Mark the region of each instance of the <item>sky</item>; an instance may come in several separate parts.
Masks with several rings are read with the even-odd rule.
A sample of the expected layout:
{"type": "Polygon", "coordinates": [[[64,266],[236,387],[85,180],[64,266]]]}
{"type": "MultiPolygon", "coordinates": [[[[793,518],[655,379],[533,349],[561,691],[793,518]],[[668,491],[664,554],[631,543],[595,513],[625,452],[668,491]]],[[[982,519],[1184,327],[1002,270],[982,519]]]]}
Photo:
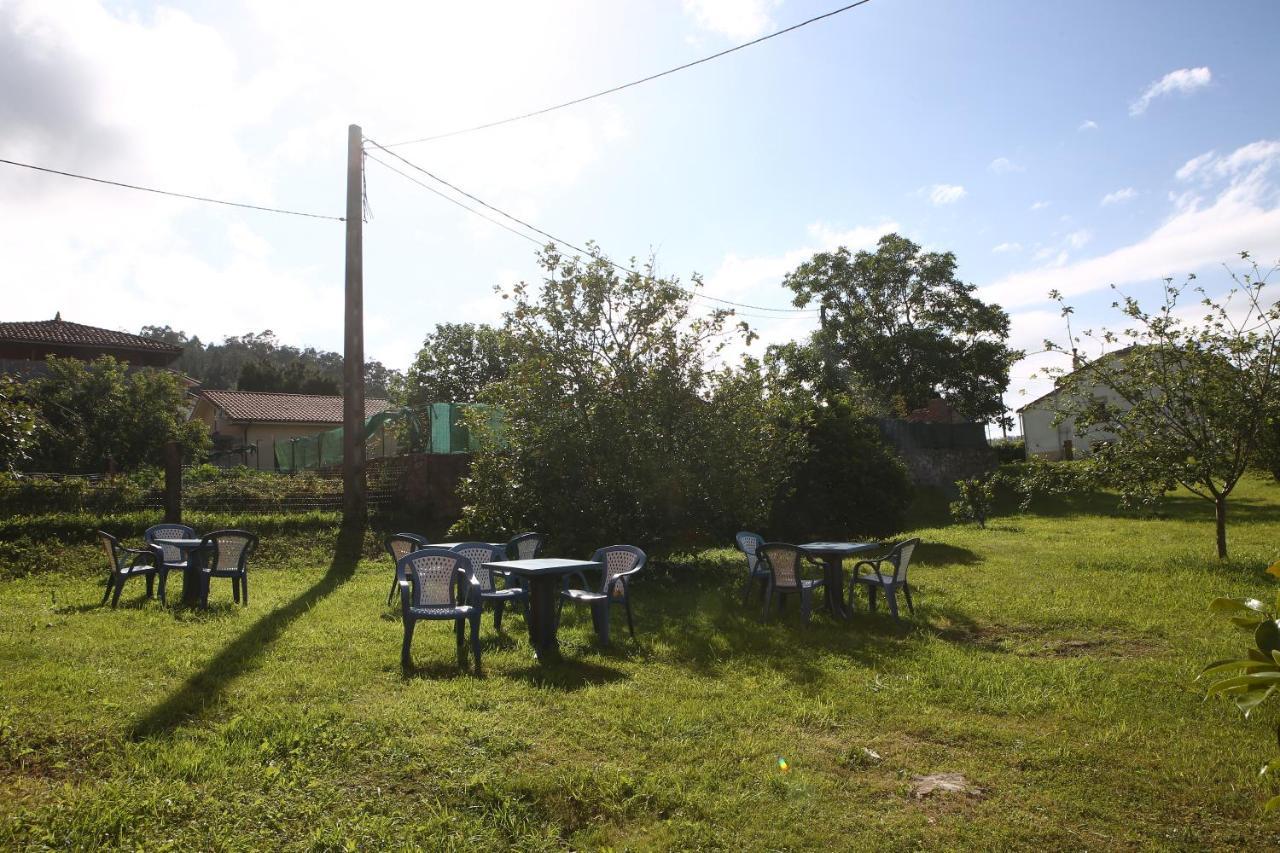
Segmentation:
{"type": "MultiPolygon", "coordinates": [[[[897,230],[928,249],[955,252],[960,276],[1012,315],[1011,345],[1032,354],[1066,333],[1048,290],[1059,289],[1076,308],[1076,329],[1114,324],[1112,284],[1137,297],[1158,295],[1161,278],[1195,273],[1211,292],[1224,291],[1244,249],[1268,263],[1280,258],[1280,93],[1272,59],[1280,9],[1273,1],[1031,4],[1014,0],[874,0],[866,5],[695,68],[545,116],[395,151],[475,195],[574,244],[594,240],[615,260],[653,257],[663,275],[703,276],[707,294],[759,306],[790,308],[782,277],[817,250],[871,248],[881,234],[897,230]]],[[[839,0],[579,0],[487,3],[210,0],[156,4],[118,0],[0,0],[0,158],[188,193],[339,216],[344,212],[347,125],[384,144],[441,133],[558,103],[693,60],[843,5],[839,0]]],[[[136,332],[142,325],[169,325],[208,340],[268,329],[290,344],[342,350],[343,223],[221,207],[104,187],[0,165],[0,320],[64,319],[136,332]]],[[[364,234],[366,354],[403,370],[437,322],[499,322],[503,304],[494,287],[540,279],[533,245],[370,162],[366,173],[371,217],[364,234]]],[[[1016,365],[1006,401],[1013,410],[1049,387],[1036,372],[1065,356],[1038,352],[1016,365]]],[[[749,317],[761,337],[747,352],[809,333],[811,316],[749,317]]]]}

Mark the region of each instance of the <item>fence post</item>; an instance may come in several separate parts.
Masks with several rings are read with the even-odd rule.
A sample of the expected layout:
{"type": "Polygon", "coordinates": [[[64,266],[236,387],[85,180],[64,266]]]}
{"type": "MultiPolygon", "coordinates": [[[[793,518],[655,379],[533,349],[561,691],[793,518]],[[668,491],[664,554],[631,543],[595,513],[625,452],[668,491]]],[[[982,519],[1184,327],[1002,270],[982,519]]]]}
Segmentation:
{"type": "Polygon", "coordinates": [[[164,450],[165,478],[164,505],[165,516],[164,521],[168,523],[182,523],[182,457],[181,450],[177,442],[170,441],[166,443],[164,450]]]}

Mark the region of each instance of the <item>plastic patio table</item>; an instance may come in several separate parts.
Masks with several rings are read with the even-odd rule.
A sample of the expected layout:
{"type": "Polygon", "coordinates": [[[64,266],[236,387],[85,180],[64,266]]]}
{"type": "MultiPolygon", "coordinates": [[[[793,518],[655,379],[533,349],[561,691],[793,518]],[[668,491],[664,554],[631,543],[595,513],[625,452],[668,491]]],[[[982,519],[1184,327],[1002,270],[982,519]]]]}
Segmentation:
{"type": "Polygon", "coordinates": [[[530,559],[485,563],[486,567],[524,579],[528,582],[530,593],[528,627],[531,644],[540,662],[559,659],[558,633],[558,604],[562,578],[572,573],[595,569],[603,569],[603,563],[598,561],[552,558],[536,558],[530,559]]]}
{"type": "Polygon", "coordinates": [[[822,560],[824,568],[824,584],[826,604],[831,613],[845,619],[850,618],[850,609],[845,605],[844,592],[843,560],[848,557],[879,550],[881,546],[877,543],[817,541],[803,544],[798,547],[805,553],[822,560]]]}
{"type": "Polygon", "coordinates": [[[204,540],[200,538],[159,538],[154,540],[154,544],[171,546],[180,550],[183,554],[186,564],[183,570],[183,583],[181,600],[184,606],[193,607],[200,605],[200,580],[199,575],[203,567],[203,560],[205,549],[201,547],[204,540]]]}

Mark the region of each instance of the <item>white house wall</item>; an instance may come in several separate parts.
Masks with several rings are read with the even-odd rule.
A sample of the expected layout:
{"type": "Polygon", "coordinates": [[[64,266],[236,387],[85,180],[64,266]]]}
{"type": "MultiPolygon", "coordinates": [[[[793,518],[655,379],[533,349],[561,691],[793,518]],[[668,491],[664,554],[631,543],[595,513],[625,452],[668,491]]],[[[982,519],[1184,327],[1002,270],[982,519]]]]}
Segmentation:
{"type": "MultiPolygon", "coordinates": [[[[1027,454],[1040,456],[1050,460],[1061,460],[1064,456],[1065,441],[1071,441],[1074,457],[1086,456],[1094,443],[1117,440],[1114,433],[1094,428],[1083,435],[1076,429],[1074,417],[1068,417],[1059,424],[1054,423],[1057,414],[1055,408],[1058,404],[1059,396],[1055,394],[1026,408],[1020,413],[1027,454]]],[[[1095,385],[1090,394],[1122,409],[1127,409],[1128,405],[1117,393],[1107,386],[1095,385]]]]}

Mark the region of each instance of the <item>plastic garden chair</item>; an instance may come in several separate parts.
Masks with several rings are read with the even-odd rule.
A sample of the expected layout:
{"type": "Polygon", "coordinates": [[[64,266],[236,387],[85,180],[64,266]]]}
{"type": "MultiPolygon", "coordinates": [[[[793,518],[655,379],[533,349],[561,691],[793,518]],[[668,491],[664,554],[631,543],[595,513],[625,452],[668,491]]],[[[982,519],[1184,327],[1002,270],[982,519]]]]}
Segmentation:
{"type": "Polygon", "coordinates": [[[103,531],[97,531],[109,562],[109,573],[106,580],[104,595],[101,603],[105,605],[110,597],[112,609],[117,606],[125,581],[132,577],[141,575],[146,577],[147,596],[152,597],[155,577],[159,571],[157,553],[150,548],[144,549],[133,549],[122,546],[117,538],[103,531]]]}
{"type": "Polygon", "coordinates": [[[396,572],[387,599],[387,605],[391,606],[398,589],[398,584],[403,578],[399,570],[399,560],[412,551],[427,547],[429,544],[426,538],[417,534],[409,533],[397,533],[387,538],[384,543],[386,549],[390,555],[396,568],[396,572]]]}
{"type": "Polygon", "coordinates": [[[173,570],[184,571],[187,567],[186,556],[182,550],[172,545],[155,545],[155,539],[192,539],[199,538],[196,530],[189,526],[175,523],[169,524],[152,525],[144,533],[144,541],[151,547],[160,551],[161,557],[159,568],[159,594],[161,601],[167,604],[166,586],[168,573],[173,570]]]}
{"type": "Polygon", "coordinates": [[[850,600],[853,601],[853,591],[859,585],[867,587],[870,611],[875,612],[877,591],[883,593],[894,618],[899,618],[896,591],[901,588],[905,596],[909,612],[913,614],[914,610],[910,587],[907,580],[907,572],[914,549],[922,542],[918,537],[898,544],[883,557],[861,561],[855,564],[850,584],[850,600]]]}
{"type": "Polygon", "coordinates": [[[565,577],[559,605],[562,609],[565,600],[578,604],[585,604],[591,606],[593,623],[601,644],[607,646],[610,642],[610,605],[620,604],[625,607],[630,635],[635,636],[630,599],[629,579],[643,568],[648,558],[638,547],[626,545],[616,545],[598,549],[591,557],[591,561],[603,563],[604,567],[598,592],[590,589],[584,574],[575,572],[565,577]],[[575,579],[580,582],[581,588],[573,588],[568,585],[575,579]]]}
{"type": "Polygon", "coordinates": [[[810,579],[804,577],[803,568],[805,561],[813,562],[801,549],[794,545],[785,543],[764,543],[757,547],[757,554],[770,575],[761,617],[767,620],[774,593],[779,595],[778,609],[781,611],[786,595],[796,593],[800,595],[802,618],[806,624],[810,621],[814,591],[825,584],[822,578],[810,579]]]}
{"type": "Polygon", "coordinates": [[[520,604],[523,615],[528,619],[528,606],[529,594],[525,588],[518,584],[513,585],[512,581],[500,572],[485,566],[486,563],[501,562],[506,559],[504,549],[484,542],[466,542],[457,544],[450,549],[467,557],[471,565],[472,578],[479,584],[481,607],[487,602],[493,602],[495,630],[500,631],[504,610],[507,603],[520,604]],[[504,578],[504,584],[501,588],[496,584],[499,578],[504,578]]]}
{"type": "Polygon", "coordinates": [[[481,654],[479,638],[479,624],[481,613],[480,588],[472,577],[471,563],[464,555],[448,549],[429,547],[413,551],[397,561],[404,630],[401,664],[406,671],[412,667],[411,646],[416,622],[422,620],[454,620],[459,653],[464,649],[464,622],[469,622],[472,652],[476,671],[480,670],[481,654]]]}
{"type": "Polygon", "coordinates": [[[211,578],[228,578],[232,579],[233,601],[248,606],[247,562],[258,542],[257,536],[244,530],[220,530],[204,535],[201,546],[205,556],[205,563],[201,572],[201,608],[207,608],[210,583],[211,578]]]}
{"type": "Polygon", "coordinates": [[[736,534],[735,541],[736,548],[745,555],[747,567],[747,576],[743,591],[743,605],[748,604],[752,587],[758,582],[761,586],[762,597],[767,590],[770,576],[767,566],[762,564],[757,554],[757,550],[764,542],[764,538],[758,534],[746,531],[742,531],[736,534]]]}
{"type": "Polygon", "coordinates": [[[540,555],[545,543],[545,537],[541,534],[533,532],[516,535],[505,545],[508,558],[513,560],[520,559],[533,559],[540,555]]]}

